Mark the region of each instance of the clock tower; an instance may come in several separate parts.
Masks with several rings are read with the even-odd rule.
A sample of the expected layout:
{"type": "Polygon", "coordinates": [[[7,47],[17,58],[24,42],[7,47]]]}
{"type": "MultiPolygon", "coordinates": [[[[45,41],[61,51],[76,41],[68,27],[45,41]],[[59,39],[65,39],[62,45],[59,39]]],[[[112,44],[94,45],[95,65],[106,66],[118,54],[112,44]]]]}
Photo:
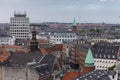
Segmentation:
{"type": "Polygon", "coordinates": [[[30,42],[30,50],[33,51],[38,50],[38,42],[36,38],[36,31],[34,29],[32,32],[32,38],[30,42]]]}

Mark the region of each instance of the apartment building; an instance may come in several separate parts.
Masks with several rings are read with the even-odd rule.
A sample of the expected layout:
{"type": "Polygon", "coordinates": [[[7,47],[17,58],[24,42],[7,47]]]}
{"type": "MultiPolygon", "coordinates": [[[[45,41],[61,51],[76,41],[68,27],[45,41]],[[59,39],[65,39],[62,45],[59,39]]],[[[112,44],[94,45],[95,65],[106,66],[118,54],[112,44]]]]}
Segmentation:
{"type": "Polygon", "coordinates": [[[64,42],[62,41],[68,40],[72,40],[77,39],[77,34],[71,31],[67,31],[63,32],[57,32],[51,33],[50,38],[50,42],[54,44],[60,44],[64,42]]]}
{"type": "Polygon", "coordinates": [[[25,39],[29,38],[30,27],[29,26],[29,17],[27,17],[26,12],[17,12],[19,11],[16,12],[15,10],[14,15],[14,16],[10,18],[10,34],[11,36],[15,36],[17,40],[18,39],[25,39]]]}
{"type": "Polygon", "coordinates": [[[14,45],[15,44],[15,40],[16,40],[14,36],[13,36],[4,35],[0,36],[0,45],[14,45]]]}
{"type": "Polygon", "coordinates": [[[101,43],[100,45],[99,43],[92,46],[92,51],[94,58],[95,64],[95,68],[98,69],[104,70],[108,70],[108,68],[114,66],[112,65],[116,65],[118,59],[119,51],[119,46],[116,46],[103,43],[104,44],[101,43]]]}

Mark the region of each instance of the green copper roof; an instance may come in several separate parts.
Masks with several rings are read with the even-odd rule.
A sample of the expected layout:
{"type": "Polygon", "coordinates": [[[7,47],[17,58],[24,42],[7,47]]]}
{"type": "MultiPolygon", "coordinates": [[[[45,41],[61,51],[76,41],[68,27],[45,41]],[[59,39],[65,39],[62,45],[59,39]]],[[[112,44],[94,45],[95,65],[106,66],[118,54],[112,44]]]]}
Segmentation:
{"type": "Polygon", "coordinates": [[[86,67],[90,67],[94,66],[94,59],[90,48],[89,48],[85,61],[85,65],[86,67]]]}
{"type": "Polygon", "coordinates": [[[73,26],[76,26],[77,25],[76,20],[74,17],[73,26]]]}

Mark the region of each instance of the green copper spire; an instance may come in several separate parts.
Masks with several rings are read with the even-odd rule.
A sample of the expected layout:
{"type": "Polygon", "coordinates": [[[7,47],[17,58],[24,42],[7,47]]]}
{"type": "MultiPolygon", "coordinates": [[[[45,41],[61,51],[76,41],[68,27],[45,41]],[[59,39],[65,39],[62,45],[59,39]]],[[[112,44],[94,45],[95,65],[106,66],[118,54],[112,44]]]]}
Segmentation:
{"type": "Polygon", "coordinates": [[[93,67],[94,65],[94,59],[90,48],[89,48],[85,61],[85,66],[88,67],[93,67]]]}
{"type": "Polygon", "coordinates": [[[76,20],[74,17],[73,26],[76,26],[77,25],[76,20]]]}

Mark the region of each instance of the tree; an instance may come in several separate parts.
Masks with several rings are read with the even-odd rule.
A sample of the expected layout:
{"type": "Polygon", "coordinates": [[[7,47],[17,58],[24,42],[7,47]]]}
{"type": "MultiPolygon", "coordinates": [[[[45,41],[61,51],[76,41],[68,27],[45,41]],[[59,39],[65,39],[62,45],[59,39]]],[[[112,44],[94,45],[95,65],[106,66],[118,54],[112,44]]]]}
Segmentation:
{"type": "Polygon", "coordinates": [[[96,30],[94,29],[90,29],[90,32],[96,32],[96,30]]]}
{"type": "Polygon", "coordinates": [[[109,71],[113,71],[116,66],[114,65],[110,67],[108,67],[108,69],[109,71]]]}
{"type": "Polygon", "coordinates": [[[81,32],[86,32],[86,30],[84,29],[82,29],[81,32]]]}
{"type": "Polygon", "coordinates": [[[100,33],[100,29],[96,29],[96,32],[99,33],[100,33]]]}

